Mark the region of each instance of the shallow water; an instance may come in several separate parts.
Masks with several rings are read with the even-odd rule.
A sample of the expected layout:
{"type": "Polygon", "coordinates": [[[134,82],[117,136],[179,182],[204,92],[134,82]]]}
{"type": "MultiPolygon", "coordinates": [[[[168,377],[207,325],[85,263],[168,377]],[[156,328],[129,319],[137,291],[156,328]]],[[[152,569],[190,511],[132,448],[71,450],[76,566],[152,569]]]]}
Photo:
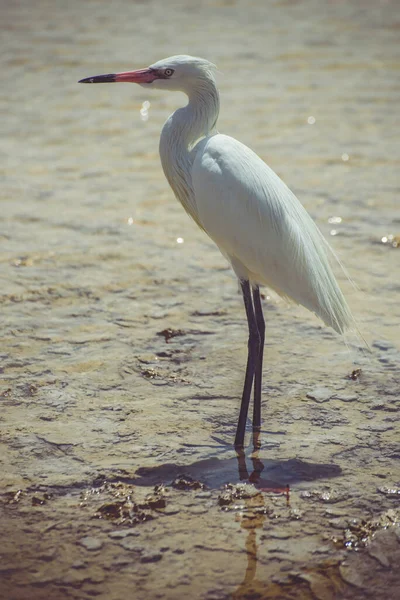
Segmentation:
{"type": "Polygon", "coordinates": [[[400,234],[397,116],[399,99],[399,28],[396,1],[320,2],[316,0],[263,2],[161,2],[45,1],[35,4],[24,0],[1,7],[3,73],[0,95],[2,149],[0,298],[2,329],[1,360],[2,553],[0,597],[12,600],[51,598],[218,598],[395,598],[399,584],[398,504],[400,477],[398,442],[399,398],[399,249],[388,236],[400,234]],[[141,67],[176,52],[203,56],[218,64],[222,107],[218,128],[253,147],[299,196],[335,249],[359,289],[355,290],[337,273],[372,353],[364,355],[350,339],[349,347],[305,310],[286,304],[265,290],[267,333],[264,374],[262,447],[258,455],[237,459],[231,447],[238,412],[246,350],[246,325],[237,284],[223,257],[174,200],[161,171],[157,147],[164,118],[184,101],[183,97],[130,86],[77,86],[76,81],[86,76],[141,67]],[[154,485],[167,484],[163,509],[145,500],[154,485]],[[206,489],[170,486],[180,474],[206,485],[206,489]],[[227,505],[219,497],[247,481],[247,486],[227,505]],[[355,369],[362,369],[360,377],[348,377],[355,369]],[[167,329],[181,333],[168,340],[167,329]]]}

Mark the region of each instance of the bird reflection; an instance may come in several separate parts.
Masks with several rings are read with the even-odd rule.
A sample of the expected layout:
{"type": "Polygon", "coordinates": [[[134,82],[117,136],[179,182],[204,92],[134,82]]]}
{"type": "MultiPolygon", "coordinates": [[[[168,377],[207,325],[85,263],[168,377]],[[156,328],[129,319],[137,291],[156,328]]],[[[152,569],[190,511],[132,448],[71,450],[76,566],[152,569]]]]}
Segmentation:
{"type": "Polygon", "coordinates": [[[247,565],[245,575],[242,582],[232,594],[232,600],[238,600],[242,598],[248,598],[251,591],[255,591],[258,586],[265,588],[265,582],[258,581],[255,577],[257,568],[257,554],[256,531],[257,528],[261,528],[265,517],[260,516],[254,521],[243,517],[241,527],[248,530],[248,533],[245,546],[247,555],[247,565]]]}
{"type": "Polygon", "coordinates": [[[264,468],[264,464],[262,462],[258,457],[258,453],[254,452],[251,456],[251,458],[253,469],[252,473],[249,475],[247,468],[245,451],[241,450],[237,452],[238,467],[239,477],[240,481],[247,480],[255,484],[259,481],[262,472],[264,468]]]}
{"type": "Polygon", "coordinates": [[[262,479],[261,475],[264,468],[264,464],[260,459],[258,455],[258,450],[256,445],[254,442],[254,447],[255,449],[250,458],[251,460],[253,469],[251,473],[248,472],[246,461],[246,456],[243,450],[237,451],[237,456],[239,477],[240,481],[247,480],[261,491],[281,494],[285,494],[286,496],[287,505],[289,505],[290,489],[289,485],[283,486],[270,486],[267,481],[262,479]]]}
{"type": "Polygon", "coordinates": [[[246,456],[244,451],[237,451],[239,478],[242,481],[246,480],[259,489],[259,493],[251,497],[244,500],[245,508],[238,517],[241,519],[241,528],[247,531],[247,535],[245,546],[247,557],[247,564],[244,579],[238,587],[232,594],[232,600],[237,600],[251,597],[260,591],[265,590],[265,581],[261,581],[256,578],[257,564],[257,529],[262,529],[268,512],[265,502],[265,497],[262,492],[267,491],[278,493],[285,493],[287,504],[289,504],[289,486],[279,488],[265,487],[261,476],[264,466],[258,455],[258,451],[256,449],[250,457],[253,469],[249,475],[246,462],[246,456]]]}

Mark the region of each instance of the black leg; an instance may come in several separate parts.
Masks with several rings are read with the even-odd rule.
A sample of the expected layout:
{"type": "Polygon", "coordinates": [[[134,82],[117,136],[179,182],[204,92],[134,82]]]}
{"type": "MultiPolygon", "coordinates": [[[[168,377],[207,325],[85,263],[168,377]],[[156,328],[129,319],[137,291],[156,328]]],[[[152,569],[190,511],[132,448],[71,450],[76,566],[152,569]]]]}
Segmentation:
{"type": "Polygon", "coordinates": [[[237,448],[237,453],[238,467],[239,477],[240,481],[247,480],[249,479],[249,475],[246,464],[246,457],[243,448],[237,448]]]}
{"type": "Polygon", "coordinates": [[[261,399],[262,377],[263,357],[265,333],[265,326],[260,295],[259,286],[253,289],[253,297],[255,317],[260,340],[260,345],[255,369],[254,382],[254,400],[253,423],[254,447],[259,445],[258,436],[254,434],[260,431],[261,425],[261,399]]]}
{"type": "Polygon", "coordinates": [[[245,379],[243,391],[240,411],[235,440],[235,447],[243,447],[246,423],[252,387],[260,345],[260,337],[258,331],[257,324],[252,301],[251,288],[249,281],[241,281],[241,285],[248,324],[249,331],[248,348],[248,355],[245,379]]]}

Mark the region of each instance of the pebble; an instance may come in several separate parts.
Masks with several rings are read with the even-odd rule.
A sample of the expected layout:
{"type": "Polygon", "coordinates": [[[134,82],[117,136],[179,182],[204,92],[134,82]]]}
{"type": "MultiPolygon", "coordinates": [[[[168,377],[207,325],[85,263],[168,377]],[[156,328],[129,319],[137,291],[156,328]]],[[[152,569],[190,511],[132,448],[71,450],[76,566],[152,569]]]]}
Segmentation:
{"type": "Polygon", "coordinates": [[[193,514],[200,514],[207,513],[208,511],[208,509],[206,507],[202,506],[193,506],[188,509],[188,513],[189,512],[193,514]]]}
{"type": "Polygon", "coordinates": [[[332,519],[329,521],[329,525],[336,529],[343,530],[347,528],[348,526],[348,520],[340,517],[338,518],[332,519]]]}
{"type": "Polygon", "coordinates": [[[376,542],[368,548],[368,552],[371,557],[376,559],[382,566],[386,568],[390,567],[390,561],[384,552],[379,543],[376,542]]]}
{"type": "Polygon", "coordinates": [[[165,515],[169,515],[170,516],[176,514],[180,512],[180,509],[176,506],[171,505],[167,505],[167,507],[163,510],[163,514],[165,515]]]}
{"type": "Polygon", "coordinates": [[[323,545],[318,547],[311,552],[314,554],[327,554],[331,553],[332,548],[328,545],[323,545]]]}
{"type": "Polygon", "coordinates": [[[309,490],[301,492],[300,497],[306,499],[318,500],[318,501],[326,503],[335,503],[347,499],[348,496],[346,494],[342,494],[333,490],[309,490]]]}
{"type": "Polygon", "coordinates": [[[110,532],[108,536],[114,539],[121,539],[125,538],[129,536],[134,536],[136,537],[140,535],[139,530],[138,532],[136,528],[131,528],[127,529],[124,529],[110,532]]]}
{"type": "Polygon", "coordinates": [[[384,402],[381,400],[375,400],[371,402],[370,406],[371,410],[385,410],[386,406],[385,402],[384,402]]]}
{"type": "Polygon", "coordinates": [[[371,425],[360,425],[358,428],[359,430],[375,432],[383,432],[387,431],[392,430],[394,429],[393,425],[377,424],[373,424],[371,425]]]}
{"type": "Polygon", "coordinates": [[[324,387],[318,387],[307,393],[306,397],[315,401],[319,403],[322,403],[328,401],[334,394],[334,393],[331,389],[324,387]]]}
{"type": "Polygon", "coordinates": [[[103,545],[103,541],[97,538],[88,536],[88,537],[81,538],[79,541],[80,544],[90,551],[95,551],[100,549],[103,545]]]}
{"type": "Polygon", "coordinates": [[[333,397],[336,399],[345,402],[349,402],[356,401],[358,400],[358,396],[355,394],[337,394],[333,397]]]}
{"type": "Polygon", "coordinates": [[[141,552],[143,551],[143,546],[139,546],[134,538],[129,538],[121,540],[120,545],[125,549],[130,551],[141,552]]]}
{"type": "Polygon", "coordinates": [[[270,533],[270,537],[272,538],[286,540],[284,539],[288,539],[292,537],[289,533],[281,531],[273,531],[270,533]]]}
{"type": "Polygon", "coordinates": [[[387,497],[396,498],[400,498],[400,487],[394,486],[382,486],[377,488],[377,491],[387,496],[387,497]]]}
{"type": "Polygon", "coordinates": [[[303,515],[303,511],[297,508],[291,508],[289,512],[289,516],[291,520],[299,520],[301,519],[303,515]]]}
{"type": "Polygon", "coordinates": [[[325,508],[325,513],[327,516],[336,517],[340,517],[343,515],[343,511],[342,510],[338,510],[330,507],[326,509],[325,508]]]}
{"type": "Polygon", "coordinates": [[[345,561],[339,567],[340,574],[343,580],[353,586],[360,588],[364,588],[364,584],[363,577],[360,571],[357,567],[357,561],[355,561],[355,564],[350,564],[345,561]]]}
{"type": "Polygon", "coordinates": [[[293,580],[292,576],[284,573],[277,573],[271,577],[271,581],[274,583],[281,585],[287,585],[292,584],[293,580]]]}
{"type": "Polygon", "coordinates": [[[63,576],[62,581],[65,584],[69,586],[76,586],[81,584],[88,578],[87,574],[85,569],[85,571],[70,571],[63,576]]]}
{"type": "Polygon", "coordinates": [[[140,559],[141,564],[142,563],[146,563],[157,562],[161,560],[162,558],[162,554],[158,552],[153,552],[155,553],[147,553],[142,555],[140,559]]]}
{"type": "Polygon", "coordinates": [[[77,569],[81,569],[86,568],[86,563],[82,561],[74,561],[76,562],[72,563],[71,568],[77,569]]]}

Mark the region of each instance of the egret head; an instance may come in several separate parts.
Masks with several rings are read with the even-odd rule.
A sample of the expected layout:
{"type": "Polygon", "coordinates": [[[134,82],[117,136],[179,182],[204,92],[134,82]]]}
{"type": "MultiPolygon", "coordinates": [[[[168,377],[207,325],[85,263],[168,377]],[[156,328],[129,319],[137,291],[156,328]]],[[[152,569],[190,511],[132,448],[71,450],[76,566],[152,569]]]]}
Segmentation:
{"type": "Polygon", "coordinates": [[[180,91],[188,93],[204,80],[214,79],[213,74],[215,69],[215,65],[205,59],[184,55],[177,55],[159,61],[144,69],[114,74],[100,75],[83,79],[78,82],[81,83],[131,82],[136,83],[144,87],[180,91]]]}

